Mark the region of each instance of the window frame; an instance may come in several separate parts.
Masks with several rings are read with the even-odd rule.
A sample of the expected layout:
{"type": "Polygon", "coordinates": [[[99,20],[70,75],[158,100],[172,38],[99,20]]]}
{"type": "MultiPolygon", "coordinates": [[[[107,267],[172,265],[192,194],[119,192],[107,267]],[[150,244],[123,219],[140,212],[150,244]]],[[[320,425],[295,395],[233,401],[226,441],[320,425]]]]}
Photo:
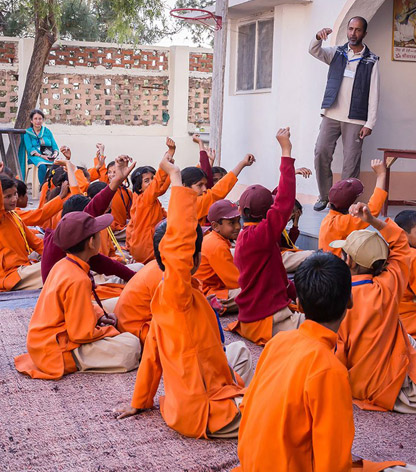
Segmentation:
{"type": "Polygon", "coordinates": [[[234,94],[237,95],[258,94],[265,93],[271,93],[273,86],[273,78],[274,40],[275,36],[274,31],[275,19],[273,14],[268,13],[267,15],[256,17],[247,18],[238,22],[236,34],[237,36],[237,41],[234,68],[234,94]],[[251,90],[238,90],[238,63],[240,43],[239,38],[239,30],[241,26],[253,24],[254,22],[256,26],[255,33],[254,67],[254,76],[253,80],[254,88],[251,90]],[[264,21],[269,21],[273,19],[273,33],[272,58],[271,87],[259,89],[255,88],[257,84],[258,54],[258,23],[264,21]]]}

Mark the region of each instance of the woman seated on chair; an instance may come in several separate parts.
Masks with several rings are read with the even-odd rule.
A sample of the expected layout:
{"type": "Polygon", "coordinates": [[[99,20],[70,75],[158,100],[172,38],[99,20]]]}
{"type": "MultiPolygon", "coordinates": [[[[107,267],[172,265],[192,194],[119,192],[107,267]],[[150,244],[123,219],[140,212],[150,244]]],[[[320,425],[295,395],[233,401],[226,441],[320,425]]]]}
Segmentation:
{"type": "Polygon", "coordinates": [[[38,167],[38,173],[39,183],[42,184],[45,178],[47,169],[47,165],[52,165],[54,160],[59,155],[59,149],[51,131],[43,125],[44,117],[44,113],[38,109],[33,109],[30,114],[30,118],[31,126],[26,131],[23,142],[20,148],[19,155],[20,166],[21,166],[23,176],[25,177],[25,151],[27,151],[28,160],[28,164],[32,164],[38,167]]]}

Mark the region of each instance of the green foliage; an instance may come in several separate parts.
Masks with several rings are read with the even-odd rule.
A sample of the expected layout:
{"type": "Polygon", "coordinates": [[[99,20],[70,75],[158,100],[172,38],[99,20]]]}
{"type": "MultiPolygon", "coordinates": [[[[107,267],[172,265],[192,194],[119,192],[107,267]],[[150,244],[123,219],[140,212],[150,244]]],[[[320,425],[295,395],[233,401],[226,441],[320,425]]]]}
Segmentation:
{"type": "MultiPolygon", "coordinates": [[[[195,43],[199,45],[205,44],[209,44],[213,47],[213,42],[214,36],[213,32],[201,24],[196,23],[192,23],[182,20],[178,20],[181,28],[188,32],[187,37],[195,43]]],[[[175,8],[194,8],[205,9],[215,4],[215,0],[176,0],[175,8]]]]}

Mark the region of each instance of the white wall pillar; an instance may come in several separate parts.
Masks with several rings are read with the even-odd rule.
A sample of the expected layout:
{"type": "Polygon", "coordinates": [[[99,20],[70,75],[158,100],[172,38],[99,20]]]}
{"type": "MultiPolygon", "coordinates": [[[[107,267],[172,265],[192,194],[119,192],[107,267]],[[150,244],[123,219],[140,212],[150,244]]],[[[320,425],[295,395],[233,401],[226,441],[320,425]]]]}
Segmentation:
{"type": "Polygon", "coordinates": [[[183,46],[174,46],[170,48],[170,59],[169,70],[170,76],[169,95],[170,105],[169,107],[170,121],[172,128],[172,135],[177,136],[183,136],[188,134],[188,107],[189,73],[189,47],[183,46]]]}
{"type": "Polygon", "coordinates": [[[18,104],[20,107],[20,104],[26,82],[27,74],[30,63],[34,45],[34,38],[19,38],[18,55],[19,78],[18,81],[18,104]]]}

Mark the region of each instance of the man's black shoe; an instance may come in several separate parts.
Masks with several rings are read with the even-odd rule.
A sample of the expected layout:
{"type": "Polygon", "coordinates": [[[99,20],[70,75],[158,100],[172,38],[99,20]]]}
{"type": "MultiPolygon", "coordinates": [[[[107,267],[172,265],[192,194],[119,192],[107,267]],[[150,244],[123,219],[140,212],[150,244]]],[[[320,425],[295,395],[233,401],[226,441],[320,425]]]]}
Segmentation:
{"type": "Polygon", "coordinates": [[[324,210],[327,206],[328,205],[328,201],[326,200],[318,200],[315,204],[313,208],[316,211],[320,211],[324,210]]]}

